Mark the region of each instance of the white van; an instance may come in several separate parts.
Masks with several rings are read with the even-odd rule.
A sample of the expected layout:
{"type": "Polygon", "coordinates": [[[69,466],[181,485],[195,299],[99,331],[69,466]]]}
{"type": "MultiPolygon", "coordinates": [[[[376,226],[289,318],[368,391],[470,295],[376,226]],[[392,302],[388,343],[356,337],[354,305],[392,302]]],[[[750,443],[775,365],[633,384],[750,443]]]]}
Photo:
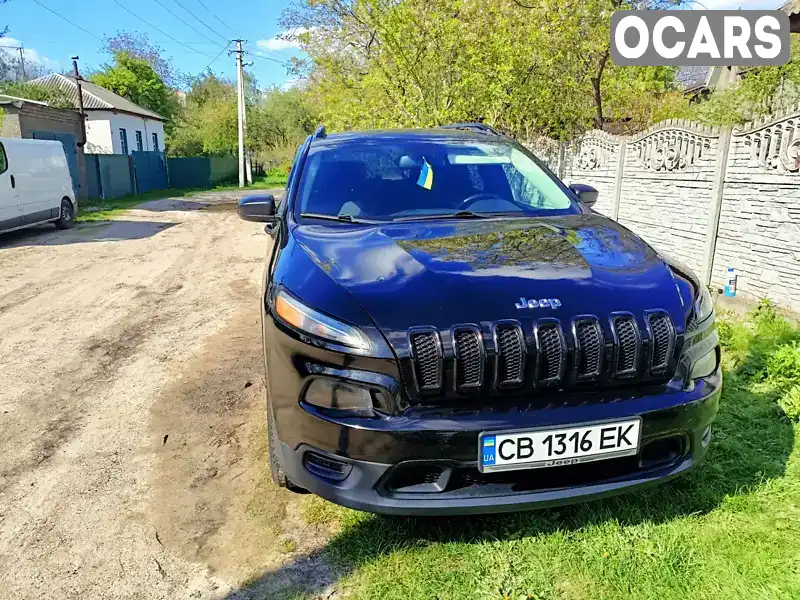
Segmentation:
{"type": "Polygon", "coordinates": [[[44,223],[52,222],[60,229],[72,228],[77,210],[77,205],[67,162],[62,144],[57,141],[5,138],[0,138],[0,233],[44,223]]]}

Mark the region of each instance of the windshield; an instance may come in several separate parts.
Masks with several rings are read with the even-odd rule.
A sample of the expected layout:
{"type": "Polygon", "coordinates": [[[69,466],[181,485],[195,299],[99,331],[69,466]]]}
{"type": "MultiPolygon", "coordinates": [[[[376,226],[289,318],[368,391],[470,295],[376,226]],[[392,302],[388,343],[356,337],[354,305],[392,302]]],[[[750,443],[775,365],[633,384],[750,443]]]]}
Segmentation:
{"type": "Polygon", "coordinates": [[[334,146],[312,148],[305,165],[298,195],[300,213],[304,215],[382,220],[406,220],[468,212],[474,215],[538,215],[576,212],[572,199],[544,169],[526,153],[506,141],[481,141],[450,139],[409,140],[354,141],[334,146]]]}

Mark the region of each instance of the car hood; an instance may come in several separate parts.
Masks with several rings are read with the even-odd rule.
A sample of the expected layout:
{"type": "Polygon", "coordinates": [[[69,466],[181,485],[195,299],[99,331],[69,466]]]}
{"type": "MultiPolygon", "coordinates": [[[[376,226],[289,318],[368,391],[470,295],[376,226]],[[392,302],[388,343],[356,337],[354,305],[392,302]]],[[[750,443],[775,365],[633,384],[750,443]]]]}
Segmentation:
{"type": "Polygon", "coordinates": [[[669,311],[678,330],[683,328],[682,303],[669,268],[648,244],[619,224],[595,213],[556,217],[398,223],[374,226],[300,225],[292,231],[297,241],[319,267],[349,292],[375,322],[396,349],[410,326],[432,326],[444,331],[455,324],[492,322],[505,319],[531,320],[543,317],[569,318],[583,314],[594,314],[604,319],[613,311],[629,311],[640,316],[643,310],[659,308],[669,311]],[[558,303],[536,308],[517,308],[522,300],[558,299],[558,303]]]}

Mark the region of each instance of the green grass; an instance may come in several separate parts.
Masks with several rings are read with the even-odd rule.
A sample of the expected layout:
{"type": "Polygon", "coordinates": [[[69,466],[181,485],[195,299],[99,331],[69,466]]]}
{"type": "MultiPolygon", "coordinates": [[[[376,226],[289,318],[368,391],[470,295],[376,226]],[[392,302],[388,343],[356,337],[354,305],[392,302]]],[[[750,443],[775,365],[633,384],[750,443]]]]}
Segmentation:
{"type": "MultiPolygon", "coordinates": [[[[93,199],[84,201],[79,203],[79,213],[75,221],[82,222],[108,220],[141,203],[166,198],[180,198],[203,192],[236,190],[240,189],[236,183],[227,183],[211,188],[190,188],[155,190],[141,194],[137,194],[103,200],[93,199]],[[90,211],[87,209],[100,209],[90,211]]],[[[254,179],[253,185],[246,188],[253,190],[275,188],[286,186],[287,177],[281,175],[271,174],[268,176],[254,179]]]]}
{"type": "MultiPolygon", "coordinates": [[[[303,514],[312,523],[333,523],[339,528],[322,552],[343,575],[338,584],[342,596],[361,600],[552,599],[592,600],[626,598],[661,600],[696,599],[720,600],[800,598],[800,456],[796,408],[792,398],[800,383],[800,329],[776,315],[770,305],[763,305],[743,319],[724,314],[719,319],[724,348],[725,386],[711,450],[705,463],[687,476],[645,491],[606,500],[555,509],[481,518],[386,518],[343,509],[311,496],[304,499],[303,514]]],[[[294,591],[286,597],[309,598],[320,590],[309,589],[305,596],[294,591]]]]}

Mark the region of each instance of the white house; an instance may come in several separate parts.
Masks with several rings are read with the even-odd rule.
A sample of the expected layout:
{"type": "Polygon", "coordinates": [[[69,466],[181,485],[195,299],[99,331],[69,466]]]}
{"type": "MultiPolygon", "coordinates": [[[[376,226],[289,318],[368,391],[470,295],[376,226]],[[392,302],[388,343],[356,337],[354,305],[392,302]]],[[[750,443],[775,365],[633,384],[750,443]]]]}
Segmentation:
{"type": "MultiPolygon", "coordinates": [[[[85,149],[85,153],[104,154],[129,154],[135,150],[156,151],[164,151],[164,126],[165,118],[89,81],[81,80],[84,109],[87,115],[86,130],[87,143],[85,149]]],[[[76,108],[78,107],[77,85],[74,78],[60,74],[53,74],[30,81],[30,83],[53,89],[59,89],[65,92],[76,108]]]]}

